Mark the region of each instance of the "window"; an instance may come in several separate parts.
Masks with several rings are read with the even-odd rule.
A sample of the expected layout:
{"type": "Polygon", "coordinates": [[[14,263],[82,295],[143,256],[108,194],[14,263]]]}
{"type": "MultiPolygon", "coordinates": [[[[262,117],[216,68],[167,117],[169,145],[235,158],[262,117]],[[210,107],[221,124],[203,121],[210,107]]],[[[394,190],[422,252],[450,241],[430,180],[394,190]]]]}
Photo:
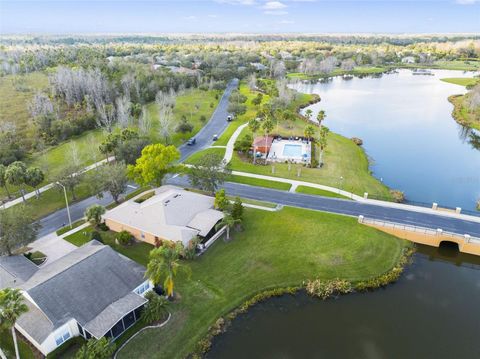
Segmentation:
{"type": "Polygon", "coordinates": [[[142,231],[141,233],[141,238],[144,239],[145,239],[145,235],[142,231]]]}
{"type": "Polygon", "coordinates": [[[68,330],[66,331],[56,335],[55,337],[55,341],[58,347],[71,337],[70,333],[68,330]]]}
{"type": "Polygon", "coordinates": [[[80,335],[83,336],[84,336],[83,328],[81,326],[77,321],[77,325],[80,335]]]}
{"type": "Polygon", "coordinates": [[[135,292],[136,293],[140,295],[142,294],[150,288],[149,282],[147,282],[143,284],[136,289],[135,292]]]}

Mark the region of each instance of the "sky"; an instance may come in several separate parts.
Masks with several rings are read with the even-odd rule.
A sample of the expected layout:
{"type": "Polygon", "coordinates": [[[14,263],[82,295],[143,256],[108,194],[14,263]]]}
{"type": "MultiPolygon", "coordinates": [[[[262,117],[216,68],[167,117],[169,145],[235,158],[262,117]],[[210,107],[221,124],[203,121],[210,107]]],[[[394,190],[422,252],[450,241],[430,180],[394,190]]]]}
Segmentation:
{"type": "Polygon", "coordinates": [[[155,0],[146,1],[118,0],[113,1],[97,0],[68,0],[46,1],[0,0],[0,34],[29,34],[33,33],[56,34],[81,33],[282,33],[452,33],[457,32],[480,33],[480,0],[440,0],[418,1],[408,0],[392,1],[388,0],[366,1],[283,0],[279,1],[259,0],[155,0]]]}

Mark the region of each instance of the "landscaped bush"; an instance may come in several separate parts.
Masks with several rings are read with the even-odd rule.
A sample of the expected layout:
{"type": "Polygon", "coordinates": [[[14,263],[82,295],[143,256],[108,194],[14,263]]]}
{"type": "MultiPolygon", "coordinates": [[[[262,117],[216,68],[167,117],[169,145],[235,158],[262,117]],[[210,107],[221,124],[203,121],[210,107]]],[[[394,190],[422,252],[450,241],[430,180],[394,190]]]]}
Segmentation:
{"type": "Polygon", "coordinates": [[[98,225],[98,229],[100,229],[100,230],[105,232],[108,231],[109,231],[109,227],[103,222],[98,225]]]}
{"type": "Polygon", "coordinates": [[[346,294],[353,291],[353,287],[351,283],[347,280],[337,279],[329,280],[325,281],[320,279],[315,280],[307,281],[306,286],[306,290],[309,295],[318,297],[324,300],[334,295],[346,294]]]}
{"type": "Polygon", "coordinates": [[[390,194],[391,194],[393,198],[396,203],[400,203],[404,202],[405,198],[405,193],[399,190],[390,190],[390,194]]]}
{"type": "Polygon", "coordinates": [[[118,242],[123,245],[128,245],[132,243],[133,239],[133,235],[129,232],[125,230],[119,232],[116,238],[117,238],[118,242]]]}
{"type": "Polygon", "coordinates": [[[92,240],[96,240],[103,243],[103,240],[101,234],[97,231],[92,231],[90,234],[90,239],[92,240]]]}
{"type": "Polygon", "coordinates": [[[158,322],[162,320],[166,317],[167,311],[168,300],[164,297],[159,295],[153,291],[149,291],[145,296],[148,301],[143,310],[141,316],[142,319],[145,324],[149,324],[158,322]]]}
{"type": "Polygon", "coordinates": [[[183,253],[183,257],[186,259],[191,260],[195,258],[197,245],[199,244],[201,240],[199,237],[196,237],[189,241],[189,242],[186,248],[185,246],[183,253]]]}
{"type": "Polygon", "coordinates": [[[183,117],[176,129],[176,132],[183,133],[185,133],[192,132],[192,131],[194,127],[191,123],[190,124],[186,118],[187,117],[183,117]]]}

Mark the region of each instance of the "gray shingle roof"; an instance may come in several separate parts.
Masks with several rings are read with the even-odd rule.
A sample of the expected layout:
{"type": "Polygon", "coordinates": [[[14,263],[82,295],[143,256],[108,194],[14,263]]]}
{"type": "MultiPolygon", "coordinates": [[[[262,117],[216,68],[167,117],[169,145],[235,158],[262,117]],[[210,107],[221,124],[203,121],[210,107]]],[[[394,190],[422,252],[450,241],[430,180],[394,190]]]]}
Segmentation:
{"type": "Polygon", "coordinates": [[[33,303],[28,300],[24,300],[29,309],[28,312],[24,314],[17,320],[17,324],[27,332],[33,339],[39,343],[42,343],[54,329],[54,325],[42,311],[36,307],[33,303]]]}
{"type": "Polygon", "coordinates": [[[111,248],[96,241],[92,241],[61,258],[39,269],[21,288],[25,290],[52,323],[55,329],[74,318],[83,326],[92,321],[113,303],[131,294],[134,289],[145,281],[144,274],[145,268],[116,252],[111,248]]]}
{"type": "Polygon", "coordinates": [[[139,307],[148,301],[146,299],[134,293],[131,293],[111,304],[106,308],[96,317],[85,325],[84,328],[95,337],[99,338],[106,334],[108,330],[128,313],[139,307]]]}
{"type": "Polygon", "coordinates": [[[8,287],[16,287],[22,284],[26,281],[38,270],[37,266],[23,255],[17,255],[15,256],[4,256],[0,257],[0,289],[8,287]]]}

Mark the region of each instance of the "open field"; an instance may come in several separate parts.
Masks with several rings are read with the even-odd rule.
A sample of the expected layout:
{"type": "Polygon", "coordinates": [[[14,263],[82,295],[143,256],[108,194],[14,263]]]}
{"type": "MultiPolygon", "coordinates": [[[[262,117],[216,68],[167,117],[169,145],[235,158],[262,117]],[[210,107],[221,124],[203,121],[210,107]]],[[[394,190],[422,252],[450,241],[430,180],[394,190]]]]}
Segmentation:
{"type": "Polygon", "coordinates": [[[200,160],[201,158],[207,154],[215,154],[222,157],[225,155],[226,148],[217,148],[213,147],[215,148],[207,148],[193,154],[185,160],[185,163],[190,164],[197,164],[200,160]]]}
{"type": "Polygon", "coordinates": [[[291,286],[300,286],[304,280],[316,278],[329,279],[337,277],[355,281],[373,277],[388,271],[397,261],[406,243],[389,235],[357,223],[355,219],[318,212],[292,208],[285,208],[277,213],[251,209],[245,211],[245,231],[233,234],[234,240],[228,243],[219,241],[204,255],[192,262],[185,262],[191,269],[191,276],[180,274],[177,280],[177,301],[169,307],[173,317],[165,327],[144,332],[131,341],[119,354],[118,358],[184,358],[195,349],[196,343],[203,338],[210,326],[220,317],[228,313],[253,295],[268,289],[291,286]]]}

